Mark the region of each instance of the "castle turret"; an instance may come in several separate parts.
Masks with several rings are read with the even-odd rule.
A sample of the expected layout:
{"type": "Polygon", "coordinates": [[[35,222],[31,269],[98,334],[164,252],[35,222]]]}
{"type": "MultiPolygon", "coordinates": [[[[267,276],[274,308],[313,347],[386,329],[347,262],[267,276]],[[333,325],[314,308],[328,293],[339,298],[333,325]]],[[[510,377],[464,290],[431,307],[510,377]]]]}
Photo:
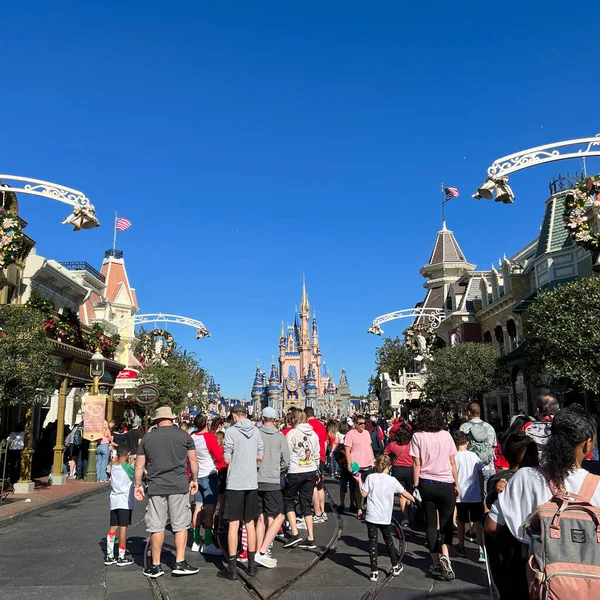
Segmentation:
{"type": "Polygon", "coordinates": [[[268,392],[268,405],[278,411],[279,411],[279,403],[280,393],[279,376],[275,362],[273,362],[271,368],[270,376],[269,376],[267,392],[268,392]]]}
{"type": "Polygon", "coordinates": [[[252,401],[255,411],[260,407],[263,390],[260,367],[257,366],[251,394],[252,401]]]}
{"type": "Polygon", "coordinates": [[[317,412],[317,396],[318,392],[316,382],[316,378],[314,370],[313,364],[310,364],[309,366],[307,375],[305,381],[305,407],[311,407],[317,412]]]}

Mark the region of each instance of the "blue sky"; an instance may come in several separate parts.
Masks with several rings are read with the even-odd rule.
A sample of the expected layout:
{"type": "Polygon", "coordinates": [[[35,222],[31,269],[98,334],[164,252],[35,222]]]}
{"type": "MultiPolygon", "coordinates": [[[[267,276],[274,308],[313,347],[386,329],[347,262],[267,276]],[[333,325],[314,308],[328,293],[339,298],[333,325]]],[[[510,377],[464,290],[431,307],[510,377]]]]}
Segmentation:
{"type": "MultiPolygon", "coordinates": [[[[600,133],[593,85],[597,44],[589,29],[600,11],[594,3],[578,4],[580,19],[555,1],[525,3],[514,10],[484,3],[314,2],[205,2],[49,3],[36,1],[3,7],[2,64],[3,78],[1,172],[49,180],[83,190],[93,202],[104,227],[75,234],[60,224],[69,207],[23,195],[20,209],[41,255],[61,260],[85,260],[97,267],[111,244],[113,211],[132,220],[133,226],[118,239],[143,312],[167,312],[199,318],[210,328],[213,338],[196,342],[191,328],[172,326],[176,340],[195,352],[220,383],[225,395],[249,396],[257,358],[266,369],[277,346],[281,316],[291,322],[305,272],[311,305],[316,307],[324,356],[337,379],[344,364],[354,393],[365,393],[379,339],[364,333],[375,315],[413,306],[424,294],[418,269],[427,261],[440,223],[440,181],[460,188],[461,196],[447,205],[447,219],[468,259],[483,268],[523,247],[539,230],[550,177],[581,168],[575,161],[530,169],[510,177],[518,200],[512,207],[470,199],[494,159],[528,147],[600,133]]],[[[399,320],[386,326],[386,334],[399,335],[408,323],[399,320]]],[[[587,172],[598,172],[600,163],[589,160],[587,172]]]]}

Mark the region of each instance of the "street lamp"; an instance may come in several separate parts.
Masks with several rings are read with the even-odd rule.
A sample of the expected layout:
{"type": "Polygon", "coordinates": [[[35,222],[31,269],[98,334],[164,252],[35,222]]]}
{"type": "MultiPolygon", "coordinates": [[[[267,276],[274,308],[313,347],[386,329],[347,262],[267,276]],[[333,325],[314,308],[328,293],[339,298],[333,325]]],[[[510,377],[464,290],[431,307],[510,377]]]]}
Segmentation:
{"type": "MultiPolygon", "coordinates": [[[[92,394],[96,396],[99,394],[99,382],[105,371],[105,358],[97,347],[94,354],[92,355],[90,365],[90,374],[93,378],[92,394]]],[[[88,462],[85,477],[85,482],[97,482],[96,467],[96,459],[97,441],[93,439],[90,443],[88,453],[88,462]]]]}

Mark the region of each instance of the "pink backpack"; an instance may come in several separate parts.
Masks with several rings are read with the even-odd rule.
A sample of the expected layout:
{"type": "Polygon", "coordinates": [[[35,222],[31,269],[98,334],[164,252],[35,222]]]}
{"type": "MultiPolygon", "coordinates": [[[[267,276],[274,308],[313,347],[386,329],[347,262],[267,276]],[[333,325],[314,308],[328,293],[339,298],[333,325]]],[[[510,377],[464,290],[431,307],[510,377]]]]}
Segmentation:
{"type": "Polygon", "coordinates": [[[600,598],[600,507],[594,507],[589,503],[600,481],[600,477],[588,473],[578,494],[572,494],[549,483],[553,496],[550,501],[537,507],[524,524],[525,530],[532,539],[532,553],[527,564],[527,579],[531,600],[577,600],[600,598]]]}

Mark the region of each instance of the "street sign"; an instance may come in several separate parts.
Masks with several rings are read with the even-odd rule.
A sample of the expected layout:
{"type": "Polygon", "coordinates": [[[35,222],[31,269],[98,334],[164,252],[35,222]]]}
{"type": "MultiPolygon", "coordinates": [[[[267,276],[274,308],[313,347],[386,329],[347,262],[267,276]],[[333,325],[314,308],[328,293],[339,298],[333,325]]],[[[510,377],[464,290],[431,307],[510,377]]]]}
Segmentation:
{"type": "Polygon", "coordinates": [[[85,399],[84,414],[84,422],[83,437],[90,441],[96,441],[103,437],[105,415],[106,395],[90,395],[85,399]]]}
{"type": "Polygon", "coordinates": [[[160,395],[158,389],[154,385],[148,384],[144,384],[137,387],[135,394],[135,398],[138,403],[144,406],[148,406],[158,401],[160,395]]]}

